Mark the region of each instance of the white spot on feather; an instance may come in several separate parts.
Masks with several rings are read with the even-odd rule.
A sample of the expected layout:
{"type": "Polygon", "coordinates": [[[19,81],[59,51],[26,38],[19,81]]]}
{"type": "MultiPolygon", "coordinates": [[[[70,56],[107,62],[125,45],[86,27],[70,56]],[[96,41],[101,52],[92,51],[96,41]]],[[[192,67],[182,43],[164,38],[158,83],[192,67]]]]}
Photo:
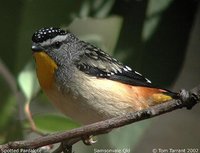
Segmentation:
{"type": "Polygon", "coordinates": [[[136,70],[135,73],[141,76],[143,75],[138,72],[136,70]]]}
{"type": "Polygon", "coordinates": [[[125,66],[127,70],[132,71],[132,69],[130,68],[131,67],[125,66]]]}
{"type": "Polygon", "coordinates": [[[123,68],[124,71],[128,72],[128,69],[127,68],[123,68]]]}
{"type": "Polygon", "coordinates": [[[152,83],[149,79],[145,78],[148,83],[152,83]]]}
{"type": "Polygon", "coordinates": [[[113,67],[111,67],[115,74],[116,72],[117,74],[117,70],[113,67]]]}

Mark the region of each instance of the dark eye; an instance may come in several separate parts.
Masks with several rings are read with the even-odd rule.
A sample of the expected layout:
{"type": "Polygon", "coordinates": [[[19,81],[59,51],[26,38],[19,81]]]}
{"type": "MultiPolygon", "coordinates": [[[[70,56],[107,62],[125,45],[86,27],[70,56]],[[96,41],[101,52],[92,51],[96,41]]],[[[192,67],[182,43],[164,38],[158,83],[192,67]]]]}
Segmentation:
{"type": "Polygon", "coordinates": [[[59,49],[62,43],[60,42],[55,42],[52,46],[57,49],[59,49]]]}

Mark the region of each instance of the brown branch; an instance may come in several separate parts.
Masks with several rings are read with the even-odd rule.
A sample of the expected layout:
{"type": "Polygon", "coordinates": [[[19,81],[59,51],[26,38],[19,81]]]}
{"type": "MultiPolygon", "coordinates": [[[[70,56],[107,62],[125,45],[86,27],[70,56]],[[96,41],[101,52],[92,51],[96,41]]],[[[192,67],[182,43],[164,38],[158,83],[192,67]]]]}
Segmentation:
{"type": "Polygon", "coordinates": [[[37,148],[48,145],[60,142],[63,142],[75,140],[79,138],[83,138],[92,135],[99,135],[107,132],[112,129],[116,128],[139,121],[157,116],[177,109],[185,107],[189,109],[193,107],[194,105],[200,101],[200,85],[188,92],[184,90],[181,91],[180,94],[181,99],[174,99],[162,104],[151,107],[147,109],[136,112],[131,113],[127,113],[126,115],[113,118],[88,125],[68,131],[51,134],[47,136],[40,137],[32,140],[18,141],[10,142],[6,144],[0,145],[0,151],[6,150],[9,149],[18,149],[22,148],[27,149],[32,149],[37,148]]]}
{"type": "Polygon", "coordinates": [[[15,78],[11,72],[9,71],[8,67],[4,64],[2,60],[0,58],[0,76],[2,76],[5,81],[8,85],[16,99],[16,101],[18,105],[19,109],[18,108],[19,113],[18,111],[20,122],[23,118],[23,103],[22,103],[24,100],[23,93],[22,95],[21,91],[18,90],[17,86],[17,82],[15,78]]]}

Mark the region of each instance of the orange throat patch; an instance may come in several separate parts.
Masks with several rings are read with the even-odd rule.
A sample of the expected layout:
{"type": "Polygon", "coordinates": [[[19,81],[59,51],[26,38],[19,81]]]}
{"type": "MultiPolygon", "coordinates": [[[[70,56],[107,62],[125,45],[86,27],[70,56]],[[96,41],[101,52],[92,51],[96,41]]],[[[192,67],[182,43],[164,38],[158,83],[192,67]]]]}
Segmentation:
{"type": "Polygon", "coordinates": [[[54,83],[55,79],[54,74],[58,66],[57,65],[53,60],[53,59],[46,54],[47,53],[40,51],[42,52],[36,52],[32,55],[35,57],[36,65],[37,76],[40,84],[43,90],[44,89],[50,89],[54,83]]]}

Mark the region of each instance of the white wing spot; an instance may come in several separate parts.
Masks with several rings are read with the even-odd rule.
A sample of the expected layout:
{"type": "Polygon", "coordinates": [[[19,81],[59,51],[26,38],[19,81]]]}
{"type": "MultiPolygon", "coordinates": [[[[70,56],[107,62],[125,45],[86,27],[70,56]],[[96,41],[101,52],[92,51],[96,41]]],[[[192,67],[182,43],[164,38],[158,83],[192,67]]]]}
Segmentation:
{"type": "MultiPolygon", "coordinates": [[[[106,54],[102,51],[99,52],[104,55],[106,54]]],[[[95,48],[96,52],[97,51],[99,50],[95,48]]]]}
{"type": "Polygon", "coordinates": [[[128,69],[127,68],[123,68],[124,71],[128,72],[128,69]]]}
{"type": "Polygon", "coordinates": [[[138,72],[136,70],[135,73],[141,76],[143,75],[138,72]]]}
{"type": "Polygon", "coordinates": [[[116,72],[117,74],[117,70],[113,67],[111,67],[115,74],[116,72]]]}
{"type": "Polygon", "coordinates": [[[130,68],[131,67],[125,66],[127,70],[132,71],[132,69],[130,68]]]}
{"type": "Polygon", "coordinates": [[[149,79],[145,78],[148,83],[152,83],[149,79]]]}

